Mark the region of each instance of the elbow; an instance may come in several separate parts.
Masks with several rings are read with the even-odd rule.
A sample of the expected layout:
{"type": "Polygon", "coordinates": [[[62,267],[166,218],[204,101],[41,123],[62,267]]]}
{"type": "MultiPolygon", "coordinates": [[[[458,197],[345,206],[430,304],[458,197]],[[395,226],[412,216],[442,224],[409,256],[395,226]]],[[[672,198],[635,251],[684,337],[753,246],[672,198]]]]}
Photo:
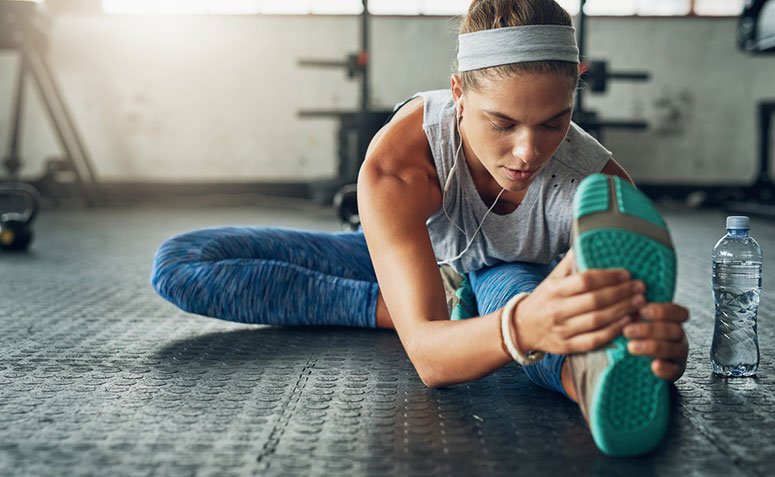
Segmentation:
{"type": "Polygon", "coordinates": [[[422,382],[427,388],[434,389],[438,388],[443,387],[443,383],[438,379],[431,373],[425,372],[421,372],[419,368],[416,368],[419,376],[422,382]]]}
{"type": "Polygon", "coordinates": [[[448,384],[444,383],[440,381],[428,381],[423,379],[423,384],[429,389],[439,389],[447,386],[448,384]]]}
{"type": "Polygon", "coordinates": [[[439,359],[433,352],[429,351],[430,345],[424,337],[428,335],[417,331],[411,334],[409,338],[405,340],[405,349],[410,360],[423,384],[428,388],[433,389],[441,388],[459,382],[454,375],[450,375],[448,364],[439,359]]]}
{"type": "Polygon", "coordinates": [[[439,372],[437,367],[430,363],[416,356],[410,354],[410,360],[413,364],[418,375],[423,384],[428,388],[435,389],[443,387],[449,384],[447,381],[445,381],[439,372]]]}

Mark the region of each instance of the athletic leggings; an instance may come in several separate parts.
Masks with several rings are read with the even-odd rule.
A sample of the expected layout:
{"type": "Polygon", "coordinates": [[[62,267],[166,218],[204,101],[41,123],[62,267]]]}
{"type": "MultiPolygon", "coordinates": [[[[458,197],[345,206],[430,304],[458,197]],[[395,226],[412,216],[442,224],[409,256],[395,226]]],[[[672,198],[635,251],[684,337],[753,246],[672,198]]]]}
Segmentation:
{"type": "MultiPolygon", "coordinates": [[[[154,258],[151,283],[158,294],[186,312],[242,323],[278,325],[328,325],[376,328],[376,307],[379,287],[362,231],[334,233],[305,231],[277,228],[225,227],[199,230],[172,237],[161,245],[154,258]]],[[[488,314],[504,306],[511,297],[520,292],[533,290],[550,271],[552,266],[524,263],[505,263],[469,273],[468,277],[477,300],[480,315],[488,314]]],[[[565,394],[559,377],[564,356],[547,354],[543,360],[523,368],[528,377],[539,386],[565,394]]]]}

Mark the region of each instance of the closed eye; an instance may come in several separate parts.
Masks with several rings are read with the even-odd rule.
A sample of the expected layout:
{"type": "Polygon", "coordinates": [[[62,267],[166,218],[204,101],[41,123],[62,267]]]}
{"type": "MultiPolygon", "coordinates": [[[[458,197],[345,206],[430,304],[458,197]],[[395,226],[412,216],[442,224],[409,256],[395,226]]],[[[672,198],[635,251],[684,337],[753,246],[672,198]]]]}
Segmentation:
{"type": "MultiPolygon", "coordinates": [[[[506,132],[510,131],[514,128],[514,124],[506,125],[507,126],[497,124],[495,123],[491,123],[491,127],[494,131],[499,132],[506,132]]],[[[564,128],[562,124],[557,125],[551,124],[543,124],[542,126],[546,129],[552,131],[560,131],[564,128]]]]}
{"type": "Polygon", "coordinates": [[[497,132],[506,132],[512,130],[514,126],[514,124],[510,124],[505,126],[494,123],[491,122],[491,128],[497,132]]]}

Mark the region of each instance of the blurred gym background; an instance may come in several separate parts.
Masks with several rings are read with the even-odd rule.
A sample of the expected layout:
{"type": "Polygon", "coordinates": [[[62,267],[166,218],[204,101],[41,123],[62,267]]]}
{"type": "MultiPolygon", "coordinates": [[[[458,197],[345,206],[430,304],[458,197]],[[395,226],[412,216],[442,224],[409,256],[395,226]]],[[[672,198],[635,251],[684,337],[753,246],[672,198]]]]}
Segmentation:
{"type": "Polygon", "coordinates": [[[585,72],[573,119],[599,138],[665,214],[679,254],[678,302],[689,307],[692,318],[686,326],[691,352],[686,375],[677,383],[669,437],[652,455],[630,461],[608,459],[597,451],[574,403],[538,387],[510,366],[478,381],[437,391],[423,387],[393,332],[369,330],[269,328],[225,322],[184,313],[155,295],[148,282],[154,251],[167,237],[193,229],[227,225],[278,226],[333,231],[357,227],[357,200],[352,187],[369,140],[397,104],[419,91],[448,87],[456,50],[457,17],[467,9],[468,0],[0,0],[0,377],[0,475],[629,475],[771,475],[775,448],[773,432],[775,330],[772,326],[775,241],[772,118],[775,108],[775,0],[557,0],[574,16],[585,72]],[[748,214],[765,256],[760,322],[761,365],[758,378],[726,380],[712,377],[708,358],[715,314],[709,281],[711,253],[728,213],[748,214]]]}
{"type": "MultiPolygon", "coordinates": [[[[0,146],[5,161],[0,173],[36,185],[45,199],[61,200],[80,196],[96,207],[158,197],[189,197],[201,202],[205,194],[265,194],[310,199],[329,204],[339,186],[352,182],[368,140],[394,105],[417,91],[447,87],[455,52],[456,16],[466,11],[467,0],[370,0],[366,14],[361,0],[50,0],[46,2],[3,1],[0,64],[0,146]],[[23,44],[32,58],[22,62],[23,44]]],[[[762,167],[763,104],[774,99],[775,60],[755,53],[773,48],[773,17],[759,14],[774,9],[772,2],[749,2],[743,16],[744,0],[587,0],[582,20],[579,0],[561,0],[563,5],[575,18],[590,76],[578,103],[576,121],[597,134],[642,187],[694,205],[731,201],[773,202],[772,188],[762,167]],[[760,191],[741,189],[759,183],[760,191]]]]}

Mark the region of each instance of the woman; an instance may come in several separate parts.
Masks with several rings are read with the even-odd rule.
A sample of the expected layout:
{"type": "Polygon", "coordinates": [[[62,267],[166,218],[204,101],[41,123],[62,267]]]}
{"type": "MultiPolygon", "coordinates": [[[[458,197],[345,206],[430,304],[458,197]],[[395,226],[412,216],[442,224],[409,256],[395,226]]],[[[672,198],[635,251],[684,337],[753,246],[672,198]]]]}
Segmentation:
{"type": "MultiPolygon", "coordinates": [[[[474,0],[461,25],[457,74],[452,74],[450,90],[421,93],[403,105],[372,141],[358,180],[358,193],[363,232],[332,234],[275,229],[227,228],[198,231],[171,238],[156,254],[152,283],[160,294],[186,311],[234,321],[285,325],[320,324],[394,328],[424,384],[437,387],[479,379],[516,360],[531,380],[578,402],[600,449],[612,455],[631,455],[648,451],[658,443],[666,430],[667,402],[664,382],[677,380],[684,371],[689,348],[681,325],[688,317],[687,309],[671,303],[672,285],[664,303],[646,303],[646,283],[624,269],[586,267],[578,254],[588,254],[595,246],[583,246],[560,257],[570,249],[573,198],[582,179],[599,172],[619,177],[616,183],[596,177],[606,192],[620,191],[658,218],[649,203],[625,183],[632,180],[608,151],[570,121],[578,77],[578,51],[569,15],[552,0],[474,0]],[[623,406],[622,385],[645,399],[654,412],[634,416],[625,426],[610,422],[610,406],[623,406]],[[623,381],[611,376],[618,362],[638,371],[623,381]],[[465,307],[479,315],[450,321],[450,314],[465,315],[465,307]]],[[[576,221],[596,196],[594,183],[586,203],[577,204],[576,221]]],[[[666,275],[675,273],[659,262],[666,275]]]]}

